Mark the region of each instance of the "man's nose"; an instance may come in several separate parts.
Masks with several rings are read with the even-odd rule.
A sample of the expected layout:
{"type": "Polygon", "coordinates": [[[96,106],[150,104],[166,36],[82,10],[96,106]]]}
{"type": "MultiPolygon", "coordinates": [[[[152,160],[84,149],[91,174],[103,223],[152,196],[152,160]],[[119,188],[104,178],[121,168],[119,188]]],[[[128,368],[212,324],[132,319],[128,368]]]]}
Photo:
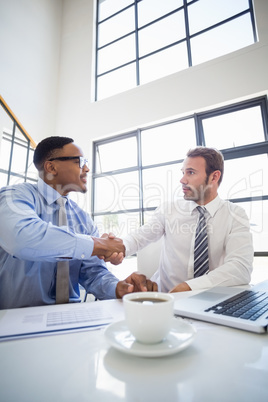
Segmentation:
{"type": "Polygon", "coordinates": [[[88,172],[90,171],[89,167],[85,164],[83,167],[82,171],[87,172],[88,172]]]}
{"type": "Polygon", "coordinates": [[[186,175],[183,175],[180,181],[181,184],[187,184],[187,182],[185,176],[186,175]]]}

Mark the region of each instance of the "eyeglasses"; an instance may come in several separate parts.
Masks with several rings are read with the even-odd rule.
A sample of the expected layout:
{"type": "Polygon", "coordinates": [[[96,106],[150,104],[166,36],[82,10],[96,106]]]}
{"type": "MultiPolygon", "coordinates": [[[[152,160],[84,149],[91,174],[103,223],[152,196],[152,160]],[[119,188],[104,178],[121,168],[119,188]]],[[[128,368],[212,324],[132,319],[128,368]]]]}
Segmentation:
{"type": "Polygon", "coordinates": [[[88,167],[88,159],[85,158],[81,156],[65,156],[61,157],[57,157],[49,159],[49,161],[59,160],[62,161],[73,160],[78,159],[79,161],[79,165],[82,170],[85,165],[88,167]]]}

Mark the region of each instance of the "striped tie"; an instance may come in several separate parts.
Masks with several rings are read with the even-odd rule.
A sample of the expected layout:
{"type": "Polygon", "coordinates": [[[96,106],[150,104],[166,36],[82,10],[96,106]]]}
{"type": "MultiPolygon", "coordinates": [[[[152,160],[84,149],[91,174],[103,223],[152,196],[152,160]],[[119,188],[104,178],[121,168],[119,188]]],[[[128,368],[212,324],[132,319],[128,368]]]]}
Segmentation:
{"type": "MultiPolygon", "coordinates": [[[[57,264],[56,288],[56,304],[61,304],[69,302],[69,261],[59,261],[57,264]]],[[[66,211],[65,206],[67,199],[61,196],[56,202],[60,206],[59,211],[58,226],[68,226],[66,211]]]]}
{"type": "Polygon", "coordinates": [[[208,249],[208,240],[206,224],[206,220],[204,214],[206,209],[199,206],[197,207],[199,214],[199,220],[197,225],[195,237],[194,260],[194,277],[198,277],[203,275],[208,272],[209,268],[208,249]]]}

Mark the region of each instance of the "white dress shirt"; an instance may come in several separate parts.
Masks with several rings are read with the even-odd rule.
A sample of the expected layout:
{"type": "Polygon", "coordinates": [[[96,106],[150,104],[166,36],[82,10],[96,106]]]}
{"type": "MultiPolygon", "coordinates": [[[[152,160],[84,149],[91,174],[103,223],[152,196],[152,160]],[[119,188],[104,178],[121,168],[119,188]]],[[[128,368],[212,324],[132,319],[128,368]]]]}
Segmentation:
{"type": "Polygon", "coordinates": [[[151,279],[157,282],[160,291],[167,292],[180,283],[187,282],[191,289],[195,290],[217,286],[232,286],[246,284],[250,282],[254,252],[250,230],[249,221],[244,210],[236,204],[222,200],[217,196],[214,200],[205,205],[208,235],[209,259],[209,273],[194,279],[193,261],[195,232],[199,215],[196,202],[184,200],[164,204],[157,209],[150,221],[123,239],[126,250],[126,256],[132,255],[150,243],[159,240],[163,235],[163,240],[159,268],[151,279]]]}

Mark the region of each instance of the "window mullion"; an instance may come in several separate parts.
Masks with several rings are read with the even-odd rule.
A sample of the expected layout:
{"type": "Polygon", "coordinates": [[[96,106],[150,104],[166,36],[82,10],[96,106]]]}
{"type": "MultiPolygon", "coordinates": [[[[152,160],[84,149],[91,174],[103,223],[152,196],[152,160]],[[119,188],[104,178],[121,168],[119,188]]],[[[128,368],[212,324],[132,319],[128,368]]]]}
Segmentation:
{"type": "Polygon", "coordinates": [[[8,171],[7,185],[9,185],[11,173],[12,160],[13,156],[13,152],[15,140],[16,127],[17,127],[16,123],[14,122],[13,126],[12,135],[11,144],[10,155],[8,171]]]}
{"type": "Polygon", "coordinates": [[[143,184],[143,178],[142,159],[142,154],[141,135],[141,130],[139,129],[137,130],[137,134],[138,158],[138,162],[139,182],[139,199],[140,219],[140,224],[143,225],[144,223],[144,203],[143,184]]]}
{"type": "Polygon", "coordinates": [[[138,4],[137,0],[135,0],[135,34],[136,58],[136,85],[139,86],[140,84],[140,77],[139,60],[139,42],[138,23],[138,4]]]}
{"type": "Polygon", "coordinates": [[[258,40],[257,35],[257,31],[255,22],[254,13],[253,3],[252,0],[249,0],[249,3],[250,15],[253,31],[254,42],[256,43],[258,40]]]}
{"type": "Polygon", "coordinates": [[[192,65],[192,57],[191,50],[190,35],[189,22],[188,13],[188,9],[187,0],[184,0],[184,16],[185,22],[186,38],[187,50],[188,58],[188,62],[190,68],[192,65]]]}

